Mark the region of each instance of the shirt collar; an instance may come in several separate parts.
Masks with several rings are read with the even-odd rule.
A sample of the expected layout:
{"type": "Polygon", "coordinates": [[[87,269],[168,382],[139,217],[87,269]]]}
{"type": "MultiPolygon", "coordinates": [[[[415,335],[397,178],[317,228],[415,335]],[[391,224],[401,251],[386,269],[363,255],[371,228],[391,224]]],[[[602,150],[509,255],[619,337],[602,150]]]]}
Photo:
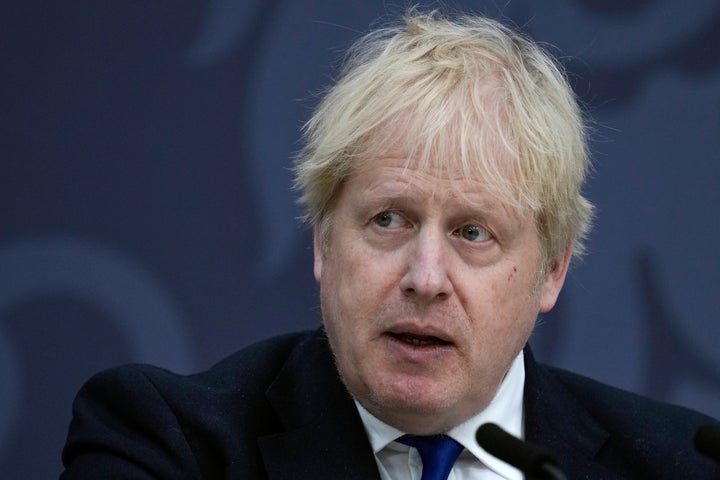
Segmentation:
{"type": "MultiPolygon", "coordinates": [[[[475,440],[475,433],[478,427],[488,422],[493,422],[514,436],[522,438],[524,434],[523,423],[523,401],[525,376],[523,351],[521,351],[512,363],[495,396],[489,405],[485,409],[461,424],[453,428],[446,434],[463,445],[465,449],[489,468],[505,478],[512,479],[523,479],[520,471],[491,455],[481,448],[475,440]]],[[[377,419],[355,400],[356,406],[366,430],[368,438],[375,455],[405,433],[377,419]]]]}

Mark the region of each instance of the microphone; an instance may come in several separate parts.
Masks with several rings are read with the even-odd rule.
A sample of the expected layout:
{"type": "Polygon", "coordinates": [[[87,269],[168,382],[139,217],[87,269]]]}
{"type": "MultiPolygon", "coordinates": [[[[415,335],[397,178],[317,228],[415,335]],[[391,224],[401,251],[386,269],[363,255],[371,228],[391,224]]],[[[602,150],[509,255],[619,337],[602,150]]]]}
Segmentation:
{"type": "Polygon", "coordinates": [[[562,472],[554,455],[542,448],[524,441],[508,433],[494,423],[487,423],[480,426],[476,433],[476,439],[480,446],[490,454],[522,471],[528,478],[540,480],[567,480],[563,472],[562,472]]]}
{"type": "Polygon", "coordinates": [[[716,423],[711,423],[701,426],[696,432],[694,438],[694,445],[696,450],[702,454],[708,456],[716,461],[720,462],[720,424],[716,423]]]}

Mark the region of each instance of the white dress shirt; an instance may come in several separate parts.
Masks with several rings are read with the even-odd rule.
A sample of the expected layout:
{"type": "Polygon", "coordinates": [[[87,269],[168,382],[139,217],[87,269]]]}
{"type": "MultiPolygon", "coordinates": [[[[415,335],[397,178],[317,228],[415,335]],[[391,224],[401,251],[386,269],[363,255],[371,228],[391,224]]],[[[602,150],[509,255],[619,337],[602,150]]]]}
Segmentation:
{"type": "MultiPolygon", "coordinates": [[[[475,433],[478,427],[487,422],[493,422],[517,437],[523,438],[523,397],[525,376],[522,350],[512,364],[497,393],[487,408],[465,422],[445,433],[465,447],[449,475],[448,480],[522,480],[523,476],[520,471],[484,451],[475,441],[475,433]]],[[[406,433],[386,424],[372,415],[356,399],[355,403],[363,422],[376,459],[382,480],[417,480],[421,479],[422,462],[416,449],[394,441],[406,433]]]]}

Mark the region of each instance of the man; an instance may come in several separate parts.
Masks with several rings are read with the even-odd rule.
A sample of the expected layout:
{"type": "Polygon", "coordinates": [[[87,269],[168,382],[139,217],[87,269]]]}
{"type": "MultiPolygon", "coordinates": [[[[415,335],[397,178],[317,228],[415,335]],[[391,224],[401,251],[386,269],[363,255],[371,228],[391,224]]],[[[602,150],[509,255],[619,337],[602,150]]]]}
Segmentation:
{"type": "Polygon", "coordinates": [[[439,438],[453,454],[436,479],[522,478],[522,473],[483,450],[475,441],[476,428],[490,421],[555,453],[569,478],[720,478],[720,468],[692,450],[693,432],[712,420],[696,412],[651,401],[569,373],[536,364],[527,345],[538,314],[552,309],[561,289],[572,257],[581,255],[593,208],[580,192],[588,165],[581,112],[561,71],[537,45],[493,21],[473,16],[451,20],[410,10],[403,25],[370,33],[352,48],[338,82],[328,90],[306,128],[307,143],[297,162],[297,184],[314,231],[315,275],[320,287],[324,329],[280,337],[246,348],[207,371],[187,378],[147,366],[128,366],[106,372],[88,382],[76,399],[61,478],[260,479],[416,479],[436,468],[424,442],[439,438]]]}

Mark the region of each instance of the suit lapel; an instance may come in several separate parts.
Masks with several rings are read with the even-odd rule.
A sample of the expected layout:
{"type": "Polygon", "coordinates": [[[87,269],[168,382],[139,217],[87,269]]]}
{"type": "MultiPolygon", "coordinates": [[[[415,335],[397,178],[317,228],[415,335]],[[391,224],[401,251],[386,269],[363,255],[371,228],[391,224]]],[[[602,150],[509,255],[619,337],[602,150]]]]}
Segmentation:
{"type": "Polygon", "coordinates": [[[267,393],[267,397],[285,428],[283,432],[259,438],[259,447],[270,480],[293,480],[329,478],[356,479],[380,479],[377,466],[362,423],[352,400],[339,378],[324,332],[319,331],[297,346],[267,393]]]}
{"type": "Polygon", "coordinates": [[[596,456],[609,437],[609,433],[597,422],[577,400],[553,375],[547,368],[535,362],[530,347],[525,348],[525,368],[526,372],[525,393],[525,436],[529,442],[544,446],[556,455],[567,478],[613,478],[613,472],[609,471],[602,465],[595,461],[596,456]]]}

